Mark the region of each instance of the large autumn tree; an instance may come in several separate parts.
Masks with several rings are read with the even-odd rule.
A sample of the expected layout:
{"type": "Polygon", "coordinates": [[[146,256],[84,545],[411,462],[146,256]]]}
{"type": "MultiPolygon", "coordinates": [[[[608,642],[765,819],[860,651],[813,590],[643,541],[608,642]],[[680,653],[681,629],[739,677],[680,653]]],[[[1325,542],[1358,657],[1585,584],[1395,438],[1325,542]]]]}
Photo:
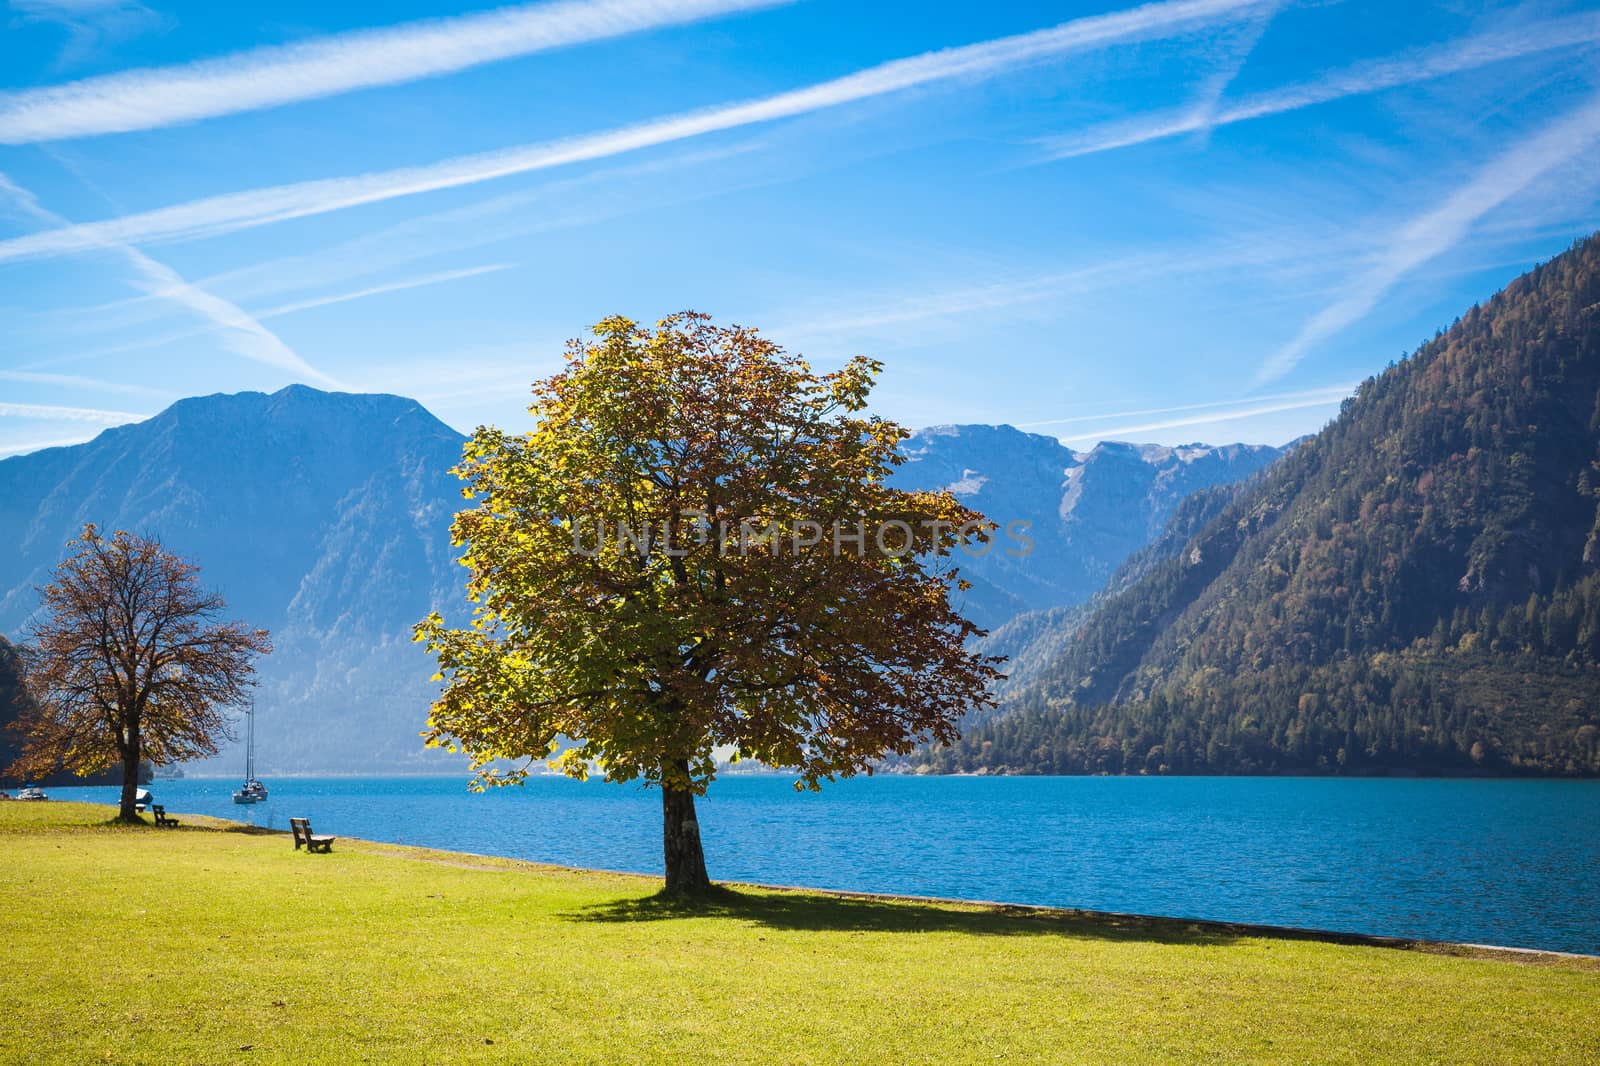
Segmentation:
{"type": "Polygon", "coordinates": [[[836,373],[822,374],[750,329],[716,326],[705,316],[685,312],[648,329],[619,316],[597,324],[592,342],[573,341],[564,370],[534,385],[534,430],[522,435],[483,427],[468,441],[458,473],[475,505],[457,515],[453,529],[476,606],[471,628],[450,628],[435,614],[416,629],[439,661],[444,688],[431,712],[428,742],[469,753],[478,785],[517,782],[539,758],[580,779],[595,765],[612,781],[644,780],[662,791],[666,889],[677,893],[709,887],[694,804],[716,775],[716,752],[796,770],[803,787],[870,769],[885,753],[907,753],[920,739],[951,740],[962,712],[986,703],[997,662],[971,653],[966,641],[979,630],[953,610],[947,595],[959,582],[951,558],[957,547],[987,548],[988,524],[947,493],[901,491],[887,484],[906,431],[863,412],[880,364],[857,357],[836,373]]]}
{"type": "Polygon", "coordinates": [[[267,632],[222,619],[224,599],[199,587],[198,568],[164,549],[159,542],[119,531],[107,538],[89,524],[41,592],[43,620],[34,627],[26,656],[25,681],[30,701],[16,725],[23,735],[23,752],[12,771],[22,776],[66,770],[85,776],[121,765],[123,772],[120,819],[136,823],[135,801],[141,760],[164,765],[217,754],[217,739],[229,733],[224,708],[243,702],[253,684],[255,656],[272,650],[267,632]]]}

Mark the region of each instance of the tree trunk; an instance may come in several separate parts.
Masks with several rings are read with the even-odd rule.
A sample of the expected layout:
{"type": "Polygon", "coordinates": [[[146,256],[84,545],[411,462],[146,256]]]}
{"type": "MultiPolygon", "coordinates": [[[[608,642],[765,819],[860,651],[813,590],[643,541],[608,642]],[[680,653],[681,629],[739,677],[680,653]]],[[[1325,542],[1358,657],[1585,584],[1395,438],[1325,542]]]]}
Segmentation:
{"type": "MultiPolygon", "coordinates": [[[[701,839],[695,812],[694,795],[691,791],[672,787],[662,782],[664,830],[665,891],[675,894],[701,893],[711,887],[705,864],[701,839]]],[[[687,760],[679,764],[679,770],[687,772],[687,760]]]]}
{"type": "Polygon", "coordinates": [[[124,822],[135,823],[143,823],[136,809],[141,746],[138,726],[134,725],[128,729],[125,743],[121,752],[123,765],[123,780],[120,801],[119,819],[124,822]]]}

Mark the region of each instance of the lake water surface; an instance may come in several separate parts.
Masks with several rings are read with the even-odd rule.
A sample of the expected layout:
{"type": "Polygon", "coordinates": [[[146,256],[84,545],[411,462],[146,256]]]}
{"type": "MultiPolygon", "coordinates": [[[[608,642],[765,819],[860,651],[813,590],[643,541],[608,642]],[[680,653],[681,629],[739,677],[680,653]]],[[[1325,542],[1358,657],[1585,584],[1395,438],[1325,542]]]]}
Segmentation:
{"type": "MultiPolygon", "coordinates": [[[[960,897],[1600,953],[1600,782],[1412,779],[930,777],[884,776],[837,782],[818,794],[796,793],[785,776],[740,775],[715,782],[699,813],[712,878],[854,890],[960,897]]],[[[234,781],[190,779],[154,783],[155,800],[175,812],[205,813],[286,829],[289,816],[309,816],[317,832],[579,866],[651,873],[661,870],[659,794],[636,787],[545,777],[482,795],[467,792],[464,777],[271,779],[271,801],[252,809],[230,803],[234,781]]],[[[52,797],[114,803],[116,788],[59,788],[52,797]]]]}

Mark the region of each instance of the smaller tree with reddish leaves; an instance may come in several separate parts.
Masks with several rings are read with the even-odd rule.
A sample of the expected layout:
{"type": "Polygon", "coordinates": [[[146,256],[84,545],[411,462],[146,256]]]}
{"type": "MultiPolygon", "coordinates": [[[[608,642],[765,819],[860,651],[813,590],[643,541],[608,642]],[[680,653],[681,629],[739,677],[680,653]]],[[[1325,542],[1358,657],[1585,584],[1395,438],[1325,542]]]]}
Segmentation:
{"type": "Polygon", "coordinates": [[[43,621],[34,627],[25,657],[25,683],[31,702],[15,726],[23,735],[23,751],[11,772],[25,776],[67,771],[86,776],[122,765],[123,779],[119,818],[139,822],[135,806],[140,761],[165,765],[217,754],[217,739],[231,736],[223,709],[243,703],[254,683],[254,657],[271,651],[269,634],[236,621],[219,621],[226,607],[222,598],[199,587],[197,567],[166,551],[157,541],[118,531],[107,539],[92,524],[85,527],[74,552],[57,567],[53,581],[41,589],[43,621]]]}

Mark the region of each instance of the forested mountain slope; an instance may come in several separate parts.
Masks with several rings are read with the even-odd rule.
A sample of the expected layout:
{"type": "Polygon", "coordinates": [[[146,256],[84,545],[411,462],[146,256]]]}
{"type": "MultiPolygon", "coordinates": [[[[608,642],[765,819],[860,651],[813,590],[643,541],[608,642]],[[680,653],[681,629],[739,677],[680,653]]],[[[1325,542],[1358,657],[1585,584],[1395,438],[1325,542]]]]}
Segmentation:
{"type": "Polygon", "coordinates": [[[1365,383],[1327,428],[1268,470],[1182,546],[1122,591],[1102,599],[1059,651],[991,722],[926,760],[930,768],[1071,772],[1459,772],[1600,773],[1600,238],[1591,238],[1516,281],[1399,364],[1365,383]]]}

